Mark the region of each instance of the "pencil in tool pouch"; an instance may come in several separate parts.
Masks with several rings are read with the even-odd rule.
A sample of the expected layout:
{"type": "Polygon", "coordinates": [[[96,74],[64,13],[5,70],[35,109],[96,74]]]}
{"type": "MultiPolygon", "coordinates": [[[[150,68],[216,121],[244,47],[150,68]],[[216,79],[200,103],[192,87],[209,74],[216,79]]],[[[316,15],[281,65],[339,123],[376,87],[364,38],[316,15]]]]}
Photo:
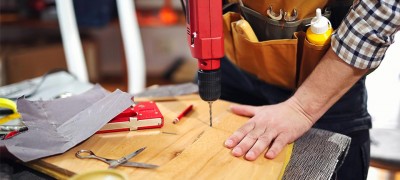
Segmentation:
{"type": "Polygon", "coordinates": [[[242,35],[247,39],[252,42],[258,42],[258,39],[249,23],[245,20],[243,19],[241,19],[233,23],[235,23],[235,28],[238,33],[242,35]]]}

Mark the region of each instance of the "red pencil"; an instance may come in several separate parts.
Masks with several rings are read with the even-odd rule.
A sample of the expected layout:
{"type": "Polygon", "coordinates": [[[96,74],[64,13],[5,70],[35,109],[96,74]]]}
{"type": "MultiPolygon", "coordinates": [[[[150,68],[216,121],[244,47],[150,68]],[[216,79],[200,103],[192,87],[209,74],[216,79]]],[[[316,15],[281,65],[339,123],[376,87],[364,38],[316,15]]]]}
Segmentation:
{"type": "Polygon", "coordinates": [[[188,106],[182,113],[180,113],[178,117],[173,120],[174,125],[175,124],[179,122],[181,118],[185,116],[187,114],[193,109],[193,105],[188,106]]]}
{"type": "Polygon", "coordinates": [[[24,127],[18,130],[15,130],[8,133],[3,137],[3,140],[9,139],[21,133],[22,132],[26,131],[29,129],[26,127],[24,127]]]}

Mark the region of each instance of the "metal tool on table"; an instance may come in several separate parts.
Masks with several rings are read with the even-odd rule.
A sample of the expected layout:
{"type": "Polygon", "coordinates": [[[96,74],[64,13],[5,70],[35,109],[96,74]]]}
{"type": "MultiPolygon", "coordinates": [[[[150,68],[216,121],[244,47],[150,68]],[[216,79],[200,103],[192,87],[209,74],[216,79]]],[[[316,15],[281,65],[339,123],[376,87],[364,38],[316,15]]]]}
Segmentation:
{"type": "Polygon", "coordinates": [[[96,159],[104,162],[108,164],[109,164],[109,169],[118,167],[119,166],[137,167],[140,168],[147,168],[151,169],[159,167],[158,165],[143,163],[133,162],[127,161],[143,151],[146,147],[143,147],[130,154],[119,159],[110,159],[102,157],[96,155],[90,150],[80,150],[74,155],[78,158],[83,159],[96,159]]]}
{"type": "Polygon", "coordinates": [[[222,2],[219,0],[184,0],[186,1],[181,1],[185,12],[186,12],[187,36],[189,46],[193,57],[198,59],[198,84],[200,97],[205,101],[209,103],[210,122],[210,126],[212,126],[212,103],[220,97],[221,91],[221,79],[220,60],[224,55],[223,23],[222,20],[222,2]]]}

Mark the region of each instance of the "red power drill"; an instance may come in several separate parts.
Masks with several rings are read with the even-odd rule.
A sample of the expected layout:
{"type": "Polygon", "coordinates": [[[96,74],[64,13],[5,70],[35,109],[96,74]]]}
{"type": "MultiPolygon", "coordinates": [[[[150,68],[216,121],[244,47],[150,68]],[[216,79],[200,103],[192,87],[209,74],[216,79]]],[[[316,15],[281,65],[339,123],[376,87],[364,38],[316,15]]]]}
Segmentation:
{"type": "Polygon", "coordinates": [[[201,98],[209,103],[210,109],[210,126],[212,126],[212,102],[216,101],[221,96],[221,81],[220,60],[224,55],[224,47],[222,13],[222,0],[184,0],[186,4],[185,8],[187,29],[187,37],[192,56],[198,59],[198,79],[199,93],[201,98]]]}

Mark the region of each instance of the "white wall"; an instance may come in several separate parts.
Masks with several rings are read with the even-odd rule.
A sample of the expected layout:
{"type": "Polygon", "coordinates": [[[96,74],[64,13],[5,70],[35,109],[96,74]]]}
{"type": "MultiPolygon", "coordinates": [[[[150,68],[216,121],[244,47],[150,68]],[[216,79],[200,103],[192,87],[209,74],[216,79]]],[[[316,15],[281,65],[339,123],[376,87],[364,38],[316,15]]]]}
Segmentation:
{"type": "Polygon", "coordinates": [[[190,52],[189,46],[187,45],[186,32],[186,27],[183,25],[175,25],[177,26],[154,27],[142,27],[140,28],[145,55],[146,61],[146,71],[148,75],[153,76],[158,76],[166,72],[178,58],[189,59],[193,59],[190,52]]]}
{"type": "Polygon", "coordinates": [[[395,39],[395,44],[391,45],[387,52],[385,57],[379,68],[369,75],[368,74],[366,84],[367,88],[369,97],[368,102],[368,109],[373,119],[373,128],[389,128],[391,129],[396,128],[400,129],[400,33],[397,33],[395,39]]]}

